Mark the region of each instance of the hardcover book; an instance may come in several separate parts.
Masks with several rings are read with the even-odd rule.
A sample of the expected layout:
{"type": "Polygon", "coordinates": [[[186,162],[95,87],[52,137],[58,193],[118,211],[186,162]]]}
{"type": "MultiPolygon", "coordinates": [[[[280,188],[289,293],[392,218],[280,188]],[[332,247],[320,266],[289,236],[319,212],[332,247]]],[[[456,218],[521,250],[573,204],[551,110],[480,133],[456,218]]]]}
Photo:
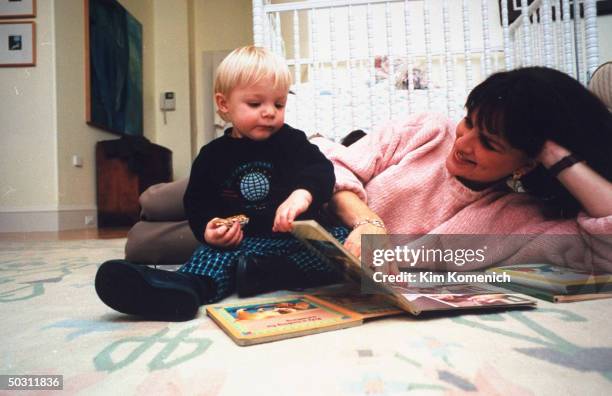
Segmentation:
{"type": "Polygon", "coordinates": [[[360,325],[363,321],[363,315],[315,297],[306,295],[299,295],[267,299],[252,299],[231,304],[217,305],[211,305],[206,308],[207,313],[232,339],[236,344],[243,346],[256,344],[351,327],[360,325]]]}
{"type": "Polygon", "coordinates": [[[550,264],[523,264],[517,265],[501,266],[487,270],[487,272],[507,273],[512,280],[504,288],[538,298],[553,302],[568,302],[607,298],[612,297],[612,275],[592,272],[562,267],[550,264]]]}

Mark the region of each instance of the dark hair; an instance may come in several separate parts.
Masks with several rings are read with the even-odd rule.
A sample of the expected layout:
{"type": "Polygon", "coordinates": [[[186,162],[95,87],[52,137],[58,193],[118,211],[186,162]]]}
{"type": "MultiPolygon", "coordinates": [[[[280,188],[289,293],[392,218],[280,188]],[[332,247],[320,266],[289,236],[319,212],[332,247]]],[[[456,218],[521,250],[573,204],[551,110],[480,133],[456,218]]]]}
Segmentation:
{"type": "Polygon", "coordinates": [[[348,134],[343,138],[341,139],[340,143],[343,145],[348,147],[366,135],[366,133],[362,130],[354,130],[348,134]]]}
{"type": "MultiPolygon", "coordinates": [[[[558,70],[542,67],[527,67],[505,72],[495,73],[473,89],[466,100],[466,108],[469,116],[476,110],[476,124],[490,133],[504,137],[513,147],[523,151],[531,158],[535,158],[541,150],[546,140],[552,140],[586,161],[590,167],[608,180],[612,180],[612,115],[601,101],[576,80],[558,70]]],[[[581,207],[580,203],[570,194],[556,178],[551,176],[543,166],[540,165],[521,179],[522,184],[526,191],[545,201],[551,212],[546,214],[550,216],[571,217],[575,216],[581,207]]]]}

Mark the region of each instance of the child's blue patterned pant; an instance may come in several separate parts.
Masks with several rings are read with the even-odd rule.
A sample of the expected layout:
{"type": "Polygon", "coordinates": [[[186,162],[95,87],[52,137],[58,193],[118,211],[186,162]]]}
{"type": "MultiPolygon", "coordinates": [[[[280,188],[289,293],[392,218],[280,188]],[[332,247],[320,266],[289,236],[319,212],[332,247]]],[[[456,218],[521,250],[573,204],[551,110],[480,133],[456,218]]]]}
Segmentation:
{"type": "MultiPolygon", "coordinates": [[[[235,268],[236,258],[241,255],[250,256],[281,256],[290,260],[304,273],[305,281],[312,279],[320,279],[326,275],[333,279],[336,275],[334,269],[322,261],[304,247],[302,243],[293,236],[289,235],[287,237],[277,238],[251,237],[245,237],[237,248],[233,250],[220,249],[203,244],[198,247],[191,257],[178,271],[182,272],[208,276],[212,279],[216,286],[216,295],[204,303],[210,303],[218,301],[233,293],[235,286],[235,268]]],[[[334,227],[327,230],[342,243],[348,235],[348,230],[343,227],[334,227]]]]}

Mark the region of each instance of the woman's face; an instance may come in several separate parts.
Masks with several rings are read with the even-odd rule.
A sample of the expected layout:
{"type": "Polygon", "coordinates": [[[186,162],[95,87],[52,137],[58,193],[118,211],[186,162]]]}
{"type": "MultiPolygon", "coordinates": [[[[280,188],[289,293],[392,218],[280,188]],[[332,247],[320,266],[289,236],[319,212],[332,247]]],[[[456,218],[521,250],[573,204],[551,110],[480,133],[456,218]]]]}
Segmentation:
{"type": "Polygon", "coordinates": [[[491,183],[507,177],[517,170],[526,173],[533,168],[532,162],[525,153],[513,147],[502,137],[490,134],[485,130],[480,130],[476,124],[476,114],[473,110],[471,117],[466,117],[459,122],[456,129],[456,139],[453,147],[446,161],[446,166],[450,174],[468,181],[479,183],[491,183]]]}

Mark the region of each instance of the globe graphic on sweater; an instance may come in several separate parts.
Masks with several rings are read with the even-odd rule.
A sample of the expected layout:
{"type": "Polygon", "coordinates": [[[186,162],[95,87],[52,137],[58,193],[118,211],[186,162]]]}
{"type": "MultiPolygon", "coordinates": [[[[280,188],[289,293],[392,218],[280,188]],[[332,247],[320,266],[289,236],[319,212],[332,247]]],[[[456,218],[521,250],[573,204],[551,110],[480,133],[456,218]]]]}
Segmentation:
{"type": "Polygon", "coordinates": [[[264,199],[268,195],[270,188],[270,184],[267,178],[264,174],[257,172],[247,173],[241,180],[240,183],[240,190],[242,194],[247,200],[252,201],[258,201],[264,199]]]}

